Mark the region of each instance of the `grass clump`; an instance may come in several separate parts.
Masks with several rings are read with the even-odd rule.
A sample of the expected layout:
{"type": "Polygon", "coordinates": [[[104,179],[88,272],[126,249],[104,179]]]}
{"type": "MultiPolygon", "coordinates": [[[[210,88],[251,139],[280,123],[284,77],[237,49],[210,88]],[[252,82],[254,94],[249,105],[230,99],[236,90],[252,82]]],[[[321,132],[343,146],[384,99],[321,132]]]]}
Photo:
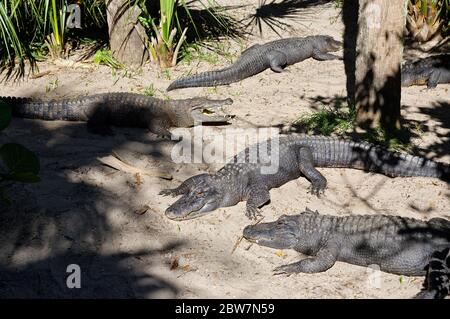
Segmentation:
{"type": "Polygon", "coordinates": [[[328,135],[335,133],[344,132],[354,127],[354,125],[356,118],[356,111],[354,107],[346,107],[342,108],[338,106],[332,107],[323,106],[320,110],[312,113],[301,115],[293,124],[293,126],[301,128],[309,134],[328,135]]]}
{"type": "Polygon", "coordinates": [[[104,49],[99,49],[95,54],[93,58],[93,62],[96,64],[103,64],[108,66],[114,69],[120,69],[124,68],[124,65],[115,58],[114,57],[110,50],[104,49]]]}
{"type": "Polygon", "coordinates": [[[151,84],[146,88],[145,89],[143,93],[144,95],[152,97],[154,96],[156,92],[156,88],[154,87],[153,83],[151,84]]]}
{"type": "Polygon", "coordinates": [[[400,130],[396,130],[395,132],[387,132],[383,129],[377,128],[363,134],[362,139],[368,142],[381,145],[389,149],[397,151],[401,151],[411,153],[413,146],[411,143],[411,133],[409,129],[404,128],[400,130]]]}
{"type": "MultiPolygon", "coordinates": [[[[292,125],[299,130],[308,134],[321,135],[329,136],[334,133],[340,135],[354,135],[355,131],[356,115],[356,108],[347,105],[343,106],[339,100],[332,106],[328,106],[324,105],[317,111],[300,116],[292,125]]],[[[359,139],[372,143],[380,145],[395,151],[411,152],[413,147],[411,143],[412,130],[420,131],[420,128],[411,129],[410,127],[406,127],[392,132],[388,132],[380,128],[371,129],[361,134],[357,134],[359,139]]]]}

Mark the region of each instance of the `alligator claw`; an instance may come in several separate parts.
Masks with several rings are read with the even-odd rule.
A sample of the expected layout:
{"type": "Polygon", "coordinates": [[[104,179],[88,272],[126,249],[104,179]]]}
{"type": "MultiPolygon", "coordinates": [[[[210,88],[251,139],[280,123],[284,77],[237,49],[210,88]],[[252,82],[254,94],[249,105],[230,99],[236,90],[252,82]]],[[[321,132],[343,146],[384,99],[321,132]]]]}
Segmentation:
{"type": "Polygon", "coordinates": [[[248,207],[247,206],[246,215],[247,217],[252,220],[257,220],[258,218],[263,216],[260,211],[261,210],[256,207],[250,207],[252,206],[248,207]]]}
{"type": "Polygon", "coordinates": [[[295,273],[297,273],[296,268],[294,265],[287,264],[289,265],[284,265],[277,267],[273,270],[275,276],[276,275],[285,275],[289,276],[295,273]]]}
{"type": "Polygon", "coordinates": [[[161,191],[160,190],[159,195],[166,196],[170,196],[174,197],[177,196],[177,191],[173,189],[165,189],[161,191]]]}
{"type": "Polygon", "coordinates": [[[312,194],[318,196],[316,197],[320,197],[320,195],[324,194],[326,186],[322,185],[311,185],[308,192],[312,194]]]}

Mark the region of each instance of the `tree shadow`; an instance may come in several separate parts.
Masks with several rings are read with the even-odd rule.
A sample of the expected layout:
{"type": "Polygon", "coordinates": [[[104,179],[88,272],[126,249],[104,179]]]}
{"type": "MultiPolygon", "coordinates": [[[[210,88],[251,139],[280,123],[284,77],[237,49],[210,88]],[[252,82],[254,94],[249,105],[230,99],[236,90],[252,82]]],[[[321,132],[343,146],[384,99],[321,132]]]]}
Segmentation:
{"type": "MultiPolygon", "coordinates": [[[[422,132],[431,132],[436,135],[437,139],[435,143],[426,147],[425,149],[418,146],[413,146],[413,151],[418,154],[423,155],[429,154],[431,152],[435,154],[440,157],[450,154],[450,139],[448,135],[441,132],[438,128],[450,129],[450,103],[447,101],[436,101],[438,102],[433,102],[432,107],[419,107],[420,113],[428,115],[432,119],[437,123],[436,127],[431,127],[427,125],[423,124],[418,121],[414,121],[408,120],[410,126],[411,125],[416,126],[420,125],[422,132]]],[[[421,137],[418,135],[414,137],[421,137]]]]}
{"type": "MultiPolygon", "coordinates": [[[[202,7],[204,3],[199,0],[186,1],[185,5],[178,1],[175,8],[176,14],[174,17],[174,25],[179,30],[177,31],[182,32],[185,26],[189,26],[186,33],[186,42],[191,43],[196,42],[200,43],[209,40],[218,40],[224,37],[231,37],[238,38],[243,37],[247,34],[242,24],[228,12],[244,6],[231,6],[227,5],[215,6],[211,6],[207,8],[202,7]]],[[[152,18],[159,16],[160,6],[159,2],[150,2],[145,2],[146,10],[152,18]]]]}
{"type": "Polygon", "coordinates": [[[244,6],[235,6],[225,5],[216,7],[214,6],[207,8],[209,9],[199,8],[196,4],[200,0],[191,0],[186,3],[189,9],[189,14],[187,11],[180,8],[178,11],[178,20],[177,24],[179,28],[185,25],[190,25],[194,20],[194,25],[187,30],[186,37],[188,43],[196,42],[200,44],[205,41],[210,40],[219,40],[225,37],[240,38],[247,36],[249,34],[245,29],[244,25],[237,19],[230,15],[229,11],[239,8],[244,6]]]}
{"type": "Polygon", "coordinates": [[[305,18],[304,9],[330,2],[330,0],[281,0],[279,3],[274,0],[267,2],[267,0],[259,0],[259,5],[255,12],[240,21],[245,23],[245,28],[250,30],[250,34],[256,26],[258,28],[260,36],[263,37],[263,27],[264,25],[268,27],[280,37],[282,37],[278,31],[282,31],[286,29],[292,29],[292,25],[285,21],[303,19],[305,18]]]}
{"type": "MultiPolygon", "coordinates": [[[[433,159],[442,157],[450,153],[450,140],[447,135],[441,132],[440,129],[450,129],[450,114],[448,111],[450,104],[446,101],[436,101],[429,107],[419,107],[418,113],[428,115],[430,119],[436,122],[436,125],[430,126],[423,121],[401,118],[401,123],[402,129],[396,132],[396,137],[401,142],[405,144],[412,144],[410,150],[412,154],[423,156],[433,159]],[[431,133],[437,137],[437,141],[433,144],[425,147],[421,147],[412,143],[414,139],[420,139],[424,133],[431,133]]],[[[302,97],[309,101],[308,108],[318,111],[326,107],[329,113],[330,120],[334,117],[338,116],[341,112],[346,112],[349,108],[346,96],[338,95],[327,97],[320,95],[312,97],[302,97]]],[[[374,130],[369,129],[364,131],[353,129],[335,133],[340,136],[356,140],[367,139],[372,135],[378,134],[374,130]]],[[[309,133],[307,128],[301,125],[295,124],[285,133],[309,133]]],[[[323,134],[319,129],[309,132],[318,135],[323,134]]],[[[408,112],[408,106],[402,105],[403,112],[408,112]]],[[[369,141],[377,143],[374,139],[369,141]]],[[[386,146],[384,143],[379,145],[386,146]]]]}
{"type": "Polygon", "coordinates": [[[152,264],[152,260],[157,254],[161,254],[176,248],[180,243],[175,243],[161,249],[133,252],[120,252],[104,255],[94,251],[67,252],[53,255],[38,261],[29,263],[19,267],[6,265],[0,265],[0,298],[142,298],[174,298],[179,290],[171,283],[145,271],[142,266],[144,262],[146,267],[152,264]],[[68,288],[68,276],[75,272],[68,270],[68,265],[78,265],[80,270],[80,288],[68,288]]]}
{"type": "MultiPolygon", "coordinates": [[[[153,239],[159,237],[164,218],[163,214],[153,208],[151,202],[147,203],[152,214],[139,215],[135,212],[147,198],[135,195],[138,189],[133,175],[117,171],[101,164],[96,158],[110,155],[117,151],[140,153],[147,165],[164,165],[165,160],[172,165],[169,152],[173,142],[157,138],[142,129],[114,128],[115,136],[102,136],[89,133],[85,123],[65,123],[14,118],[11,124],[0,136],[0,144],[12,141],[19,142],[38,155],[41,165],[41,182],[33,184],[15,183],[4,188],[12,202],[9,206],[0,201],[0,298],[77,298],[174,297],[178,292],[177,286],[152,273],[149,268],[161,264],[160,255],[178,247],[182,243],[162,243],[165,248],[141,251],[115,246],[108,249],[109,241],[120,240],[124,229],[117,225],[117,217],[124,218],[125,224],[131,223],[134,231],[154,245],[153,239]],[[67,276],[66,267],[70,264],[79,264],[82,272],[81,289],[67,289],[65,282],[67,276]],[[94,176],[102,176],[99,180],[94,176]]],[[[141,194],[146,190],[141,186],[141,194]]]]}

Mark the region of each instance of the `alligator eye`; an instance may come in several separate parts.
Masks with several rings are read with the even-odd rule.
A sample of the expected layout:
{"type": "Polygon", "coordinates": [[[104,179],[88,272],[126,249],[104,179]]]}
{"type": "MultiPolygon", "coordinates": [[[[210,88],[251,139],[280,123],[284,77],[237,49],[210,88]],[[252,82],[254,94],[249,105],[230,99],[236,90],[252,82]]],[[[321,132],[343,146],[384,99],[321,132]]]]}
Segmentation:
{"type": "Polygon", "coordinates": [[[204,192],[202,191],[198,191],[197,194],[198,195],[200,196],[204,194],[204,192]]]}

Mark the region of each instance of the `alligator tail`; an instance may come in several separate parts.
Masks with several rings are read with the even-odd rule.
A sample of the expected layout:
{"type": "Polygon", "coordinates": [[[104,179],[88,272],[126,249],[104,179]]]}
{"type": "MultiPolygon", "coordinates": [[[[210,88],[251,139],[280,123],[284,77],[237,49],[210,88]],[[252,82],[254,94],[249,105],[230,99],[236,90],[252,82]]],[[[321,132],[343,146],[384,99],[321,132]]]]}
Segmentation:
{"type": "Polygon", "coordinates": [[[169,91],[177,89],[193,87],[209,87],[228,84],[239,81],[247,76],[242,76],[242,72],[237,68],[233,67],[230,67],[222,70],[204,72],[199,74],[178,79],[171,83],[166,90],[169,91]]]}
{"type": "Polygon", "coordinates": [[[11,106],[13,116],[25,118],[49,120],[71,120],[75,121],[79,120],[83,120],[82,100],[55,100],[45,101],[36,99],[13,97],[0,97],[0,100],[3,101],[11,106]]]}
{"type": "Polygon", "coordinates": [[[317,143],[316,153],[321,155],[316,156],[315,161],[317,166],[330,167],[344,167],[360,169],[368,171],[381,173],[391,177],[400,176],[406,177],[412,176],[435,177],[450,182],[450,165],[421,157],[388,150],[384,148],[370,143],[336,139],[323,137],[320,137],[312,144],[317,143]]]}

